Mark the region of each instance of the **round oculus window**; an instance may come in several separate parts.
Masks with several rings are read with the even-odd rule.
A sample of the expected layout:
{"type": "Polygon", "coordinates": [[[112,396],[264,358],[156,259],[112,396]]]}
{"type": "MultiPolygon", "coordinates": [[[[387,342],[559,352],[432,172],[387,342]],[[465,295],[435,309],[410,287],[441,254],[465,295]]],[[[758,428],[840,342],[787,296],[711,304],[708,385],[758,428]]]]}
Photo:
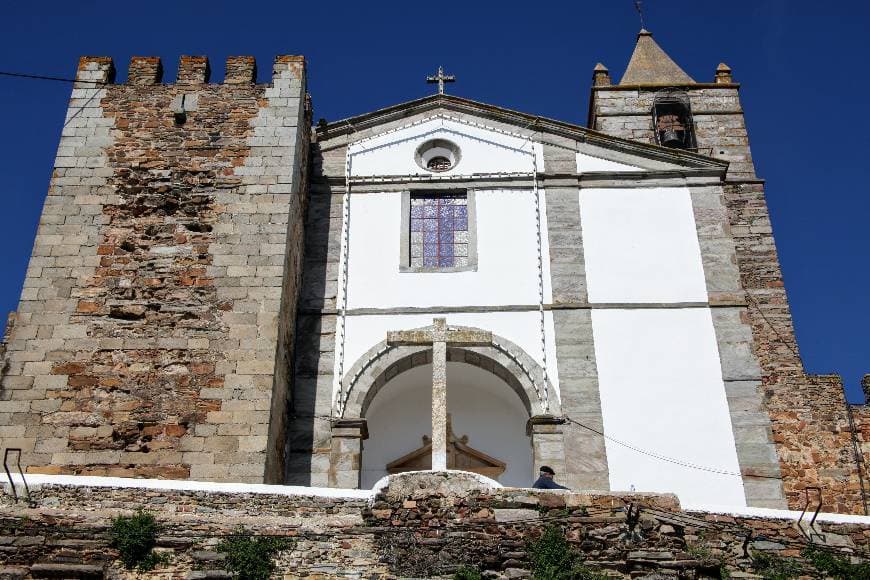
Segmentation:
{"type": "Polygon", "coordinates": [[[459,162],[461,155],[459,147],[453,142],[443,139],[432,139],[421,144],[417,149],[415,153],[415,160],[420,167],[431,172],[444,172],[453,169],[459,162]]]}

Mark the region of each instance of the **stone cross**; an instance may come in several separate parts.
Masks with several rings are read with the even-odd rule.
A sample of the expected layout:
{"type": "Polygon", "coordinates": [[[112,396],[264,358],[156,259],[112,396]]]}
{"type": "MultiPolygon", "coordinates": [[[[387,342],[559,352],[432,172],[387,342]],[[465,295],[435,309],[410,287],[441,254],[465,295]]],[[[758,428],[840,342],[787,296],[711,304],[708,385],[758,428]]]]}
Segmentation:
{"type": "Polygon", "coordinates": [[[438,83],[439,87],[438,94],[444,94],[444,84],[450,82],[455,82],[455,75],[445,75],[443,71],[443,67],[439,66],[437,75],[431,76],[427,76],[427,83],[438,83]]]}
{"type": "Polygon", "coordinates": [[[431,327],[406,331],[390,331],[387,335],[387,344],[393,346],[409,346],[432,345],[432,366],[433,370],[432,389],[432,470],[442,471],[447,469],[448,424],[447,411],[447,345],[462,346],[487,346],[492,344],[492,336],[490,332],[464,329],[448,329],[445,318],[435,318],[431,327]]]}

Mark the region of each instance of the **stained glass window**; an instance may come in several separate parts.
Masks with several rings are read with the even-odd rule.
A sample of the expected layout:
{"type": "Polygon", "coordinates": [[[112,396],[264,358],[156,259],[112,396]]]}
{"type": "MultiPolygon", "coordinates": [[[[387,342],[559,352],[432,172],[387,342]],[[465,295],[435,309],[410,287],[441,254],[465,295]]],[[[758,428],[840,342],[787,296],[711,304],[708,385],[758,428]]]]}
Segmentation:
{"type": "Polygon", "coordinates": [[[413,194],[411,198],[411,214],[410,218],[411,232],[410,247],[411,267],[436,268],[461,267],[469,265],[468,249],[469,245],[467,194],[413,194]]]}

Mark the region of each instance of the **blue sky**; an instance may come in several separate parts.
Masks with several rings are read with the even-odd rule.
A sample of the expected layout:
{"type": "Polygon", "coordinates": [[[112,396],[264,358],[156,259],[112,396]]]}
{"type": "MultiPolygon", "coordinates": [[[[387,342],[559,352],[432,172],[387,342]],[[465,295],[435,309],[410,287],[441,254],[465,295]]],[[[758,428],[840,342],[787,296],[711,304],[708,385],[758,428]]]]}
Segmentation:
{"type": "MultiPolygon", "coordinates": [[[[2,9],[4,32],[0,39],[0,70],[72,77],[80,54],[113,56],[122,81],[131,55],[162,56],[168,82],[174,79],[179,54],[209,55],[215,81],[221,80],[227,55],[256,55],[262,81],[267,81],[275,54],[304,54],[309,61],[309,86],[317,118],[334,120],[430,94],[424,79],[440,65],[459,79],[447,92],[493,104],[585,125],[592,68],[600,60],[618,80],[631,54],[639,24],[632,0],[603,0],[563,3],[502,1],[490,5],[472,2],[290,2],[96,1],[7,3],[2,9]]],[[[870,23],[870,4],[853,0],[824,4],[802,0],[735,0],[727,3],[696,0],[645,0],[646,24],[666,51],[697,81],[710,81],[719,62],[729,63],[739,83],[758,175],[768,180],[768,200],[802,356],[809,372],[842,374],[852,401],[861,400],[860,377],[870,370],[870,266],[870,190],[868,93],[866,29],[870,23]]],[[[0,171],[5,210],[0,215],[1,312],[15,310],[48,182],[70,88],[64,83],[0,78],[0,171]]]]}

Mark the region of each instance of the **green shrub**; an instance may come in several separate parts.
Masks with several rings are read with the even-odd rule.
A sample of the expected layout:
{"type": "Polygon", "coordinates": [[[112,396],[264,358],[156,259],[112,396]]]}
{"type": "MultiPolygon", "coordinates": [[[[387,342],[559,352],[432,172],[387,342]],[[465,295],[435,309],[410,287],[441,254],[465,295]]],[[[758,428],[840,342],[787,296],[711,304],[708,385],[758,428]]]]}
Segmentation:
{"type": "Polygon", "coordinates": [[[866,562],[862,562],[858,564],[853,564],[847,557],[838,555],[830,551],[811,546],[807,548],[802,552],[802,556],[807,559],[816,570],[834,578],[846,580],[866,580],[870,579],[870,563],[866,562]]]}
{"type": "Polygon", "coordinates": [[[132,516],[119,516],[113,520],[109,533],[110,539],[110,546],[118,550],[122,562],[127,569],[135,568],[146,571],[167,560],[166,556],[159,556],[151,552],[156,544],[156,540],[161,528],[152,515],[141,509],[132,516]]]}
{"type": "Polygon", "coordinates": [[[477,568],[473,567],[464,566],[455,572],[454,577],[453,575],[454,580],[482,580],[482,574],[477,568]]]}
{"type": "Polygon", "coordinates": [[[276,567],[273,558],[280,551],[290,548],[291,544],[286,538],[282,538],[267,536],[255,536],[242,528],[240,528],[218,545],[217,550],[225,554],[224,567],[240,580],[268,580],[276,567]]]}
{"type": "Polygon", "coordinates": [[[607,577],[583,564],[583,556],[569,545],[562,530],[555,526],[548,526],[540,538],[529,543],[527,548],[534,580],[598,580],[607,577]]]}
{"type": "Polygon", "coordinates": [[[760,552],[756,552],[752,554],[753,567],[767,580],[788,580],[800,576],[803,572],[803,568],[799,562],[790,558],[785,558],[775,554],[760,552]]]}

